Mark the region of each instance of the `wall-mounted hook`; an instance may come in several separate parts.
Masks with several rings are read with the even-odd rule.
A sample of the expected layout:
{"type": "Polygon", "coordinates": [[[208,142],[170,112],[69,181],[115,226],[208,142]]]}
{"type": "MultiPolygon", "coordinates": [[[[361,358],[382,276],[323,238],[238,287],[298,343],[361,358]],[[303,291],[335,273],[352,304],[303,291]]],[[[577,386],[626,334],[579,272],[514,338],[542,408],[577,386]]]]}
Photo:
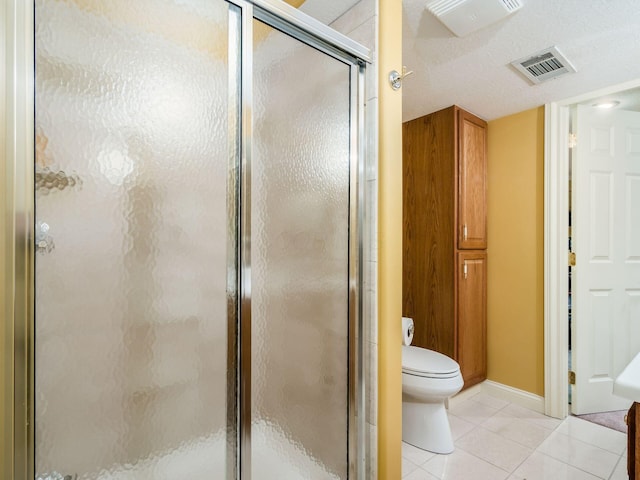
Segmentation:
{"type": "Polygon", "coordinates": [[[402,81],[405,77],[410,75],[414,73],[413,71],[407,71],[406,66],[402,66],[402,74],[395,70],[391,71],[389,75],[389,79],[392,89],[396,90],[400,89],[402,85],[402,81]]]}

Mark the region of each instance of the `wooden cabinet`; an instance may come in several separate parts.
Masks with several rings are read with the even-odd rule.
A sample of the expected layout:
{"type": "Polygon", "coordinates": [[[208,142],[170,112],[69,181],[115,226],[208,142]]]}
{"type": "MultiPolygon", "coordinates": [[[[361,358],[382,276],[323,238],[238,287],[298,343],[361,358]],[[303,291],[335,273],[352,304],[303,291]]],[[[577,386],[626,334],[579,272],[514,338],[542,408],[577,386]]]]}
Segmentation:
{"type": "Polygon", "coordinates": [[[438,351],[455,359],[460,363],[466,388],[486,378],[486,193],[486,122],[479,118],[454,106],[403,124],[403,315],[413,317],[415,324],[414,345],[438,351]]]}
{"type": "Polygon", "coordinates": [[[457,358],[461,366],[461,370],[466,386],[482,382],[486,377],[486,290],[487,270],[486,265],[487,255],[485,251],[465,251],[458,253],[457,287],[457,323],[456,327],[457,341],[457,358]]]}
{"type": "Polygon", "coordinates": [[[640,477],[640,416],[638,412],[638,403],[634,402],[628,412],[627,417],[628,434],[627,451],[627,468],[629,480],[633,480],[640,477]]]}
{"type": "Polygon", "coordinates": [[[486,214],[486,122],[471,114],[462,110],[457,110],[458,144],[458,249],[487,249],[486,214]]]}

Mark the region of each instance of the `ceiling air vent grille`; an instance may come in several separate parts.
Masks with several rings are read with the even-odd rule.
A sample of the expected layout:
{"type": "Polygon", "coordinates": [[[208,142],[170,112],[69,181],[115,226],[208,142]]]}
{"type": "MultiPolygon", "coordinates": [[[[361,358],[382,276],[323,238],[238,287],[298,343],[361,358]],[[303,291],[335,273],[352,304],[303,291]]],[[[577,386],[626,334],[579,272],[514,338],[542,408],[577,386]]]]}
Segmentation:
{"type": "Polygon", "coordinates": [[[568,73],[576,72],[575,67],[559,51],[555,46],[534,54],[512,62],[512,65],[530,81],[536,85],[545,81],[553,79],[568,73]]]}

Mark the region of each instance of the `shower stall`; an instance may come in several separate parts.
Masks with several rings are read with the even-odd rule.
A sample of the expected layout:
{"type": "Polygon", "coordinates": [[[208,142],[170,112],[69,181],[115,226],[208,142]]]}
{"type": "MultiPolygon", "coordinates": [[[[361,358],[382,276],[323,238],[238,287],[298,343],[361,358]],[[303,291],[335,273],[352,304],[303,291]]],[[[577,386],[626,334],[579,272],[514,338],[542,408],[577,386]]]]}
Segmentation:
{"type": "Polygon", "coordinates": [[[24,418],[22,446],[16,468],[30,478],[46,480],[363,479],[362,276],[363,134],[364,76],[369,50],[278,0],[35,0],[33,7],[33,167],[23,173],[34,202],[24,206],[29,232],[25,235],[23,296],[28,300],[24,309],[25,359],[24,418]]]}

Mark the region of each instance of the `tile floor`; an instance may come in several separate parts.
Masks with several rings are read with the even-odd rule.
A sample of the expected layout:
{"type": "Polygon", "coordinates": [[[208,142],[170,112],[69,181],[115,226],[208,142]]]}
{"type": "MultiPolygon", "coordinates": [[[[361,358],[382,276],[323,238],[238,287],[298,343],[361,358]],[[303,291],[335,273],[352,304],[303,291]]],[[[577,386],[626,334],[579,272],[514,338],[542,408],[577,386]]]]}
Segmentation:
{"type": "Polygon", "coordinates": [[[549,417],[483,393],[479,393],[450,408],[449,416],[456,448],[452,455],[439,455],[424,451],[403,442],[402,449],[402,480],[582,480],[604,479],[611,480],[627,480],[626,467],[626,435],[616,431],[570,416],[563,421],[549,417]]]}

